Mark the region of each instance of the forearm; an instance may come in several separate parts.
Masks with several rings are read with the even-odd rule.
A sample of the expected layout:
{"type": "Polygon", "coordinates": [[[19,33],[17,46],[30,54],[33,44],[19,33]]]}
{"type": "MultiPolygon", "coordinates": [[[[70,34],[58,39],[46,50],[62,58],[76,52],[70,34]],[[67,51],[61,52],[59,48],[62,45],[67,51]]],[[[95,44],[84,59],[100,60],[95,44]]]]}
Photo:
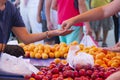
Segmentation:
{"type": "Polygon", "coordinates": [[[43,4],[43,0],[39,0],[38,10],[37,15],[38,17],[42,15],[41,14],[43,4]]]}
{"type": "Polygon", "coordinates": [[[51,21],[50,17],[50,13],[51,5],[52,0],[45,0],[45,11],[47,22],[50,22],[51,21]]]}
{"type": "Polygon", "coordinates": [[[88,11],[73,18],[73,22],[75,23],[79,22],[92,21],[99,20],[113,15],[120,10],[120,8],[117,6],[120,2],[118,1],[119,2],[115,1],[117,2],[114,1],[109,4],[101,7],[100,7],[92,9],[88,11]],[[117,4],[117,5],[116,6],[116,4],[117,4]]]}
{"type": "Polygon", "coordinates": [[[106,80],[120,80],[120,71],[116,72],[109,76],[106,80]]]}
{"type": "MultiPolygon", "coordinates": [[[[78,0],[79,6],[79,10],[80,14],[83,13],[87,11],[87,7],[85,1],[86,0],[78,0]]],[[[90,25],[89,22],[84,22],[84,23],[88,29],[89,27],[90,29],[90,25]]]]}

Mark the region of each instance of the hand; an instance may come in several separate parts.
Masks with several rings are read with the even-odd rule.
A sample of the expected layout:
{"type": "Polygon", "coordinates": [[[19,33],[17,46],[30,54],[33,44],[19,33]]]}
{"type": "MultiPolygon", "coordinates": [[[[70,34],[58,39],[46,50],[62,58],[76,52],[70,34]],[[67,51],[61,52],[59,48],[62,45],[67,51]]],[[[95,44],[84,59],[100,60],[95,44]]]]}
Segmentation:
{"type": "Polygon", "coordinates": [[[24,56],[25,52],[24,52],[23,48],[17,45],[6,45],[4,51],[4,53],[6,53],[17,57],[22,56],[24,56]]]}
{"type": "Polygon", "coordinates": [[[53,24],[50,22],[48,22],[47,25],[48,30],[54,30],[53,24]]]}
{"type": "Polygon", "coordinates": [[[107,50],[115,52],[120,52],[120,47],[106,47],[104,48],[103,49],[103,50],[107,50]]]}
{"type": "Polygon", "coordinates": [[[108,76],[106,80],[120,80],[120,75],[119,77],[120,71],[118,71],[114,73],[109,76],[108,76]]]}
{"type": "Polygon", "coordinates": [[[69,19],[64,21],[63,22],[61,25],[62,29],[70,29],[71,27],[74,23],[72,20],[73,19],[69,19]]]}
{"type": "Polygon", "coordinates": [[[92,31],[89,27],[86,31],[86,35],[87,34],[92,36],[92,31]]]}
{"type": "Polygon", "coordinates": [[[42,19],[41,21],[41,16],[39,15],[37,15],[37,19],[38,23],[41,23],[42,19]]]}
{"type": "Polygon", "coordinates": [[[64,30],[60,29],[62,30],[55,30],[49,31],[49,34],[52,36],[50,37],[57,36],[63,36],[71,33],[73,30],[64,30]]]}

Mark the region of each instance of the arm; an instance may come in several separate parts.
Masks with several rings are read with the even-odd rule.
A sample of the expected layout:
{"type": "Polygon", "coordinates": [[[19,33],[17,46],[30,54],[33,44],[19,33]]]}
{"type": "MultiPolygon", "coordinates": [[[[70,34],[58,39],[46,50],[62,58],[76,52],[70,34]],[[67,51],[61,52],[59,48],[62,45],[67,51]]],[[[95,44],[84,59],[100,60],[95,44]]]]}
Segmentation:
{"type": "Polygon", "coordinates": [[[39,0],[38,11],[37,16],[37,20],[40,24],[41,20],[41,13],[43,5],[44,0],[39,0]]]}
{"type": "MultiPolygon", "coordinates": [[[[87,0],[78,0],[78,2],[79,10],[80,14],[86,12],[87,11],[87,7],[85,1],[87,0]]],[[[87,30],[87,34],[91,34],[92,30],[91,30],[89,22],[85,22],[86,30],[87,30]]]]}
{"type": "Polygon", "coordinates": [[[48,30],[52,30],[53,25],[52,24],[51,19],[50,15],[51,16],[50,12],[51,10],[51,6],[52,0],[45,0],[45,11],[47,23],[48,30]]]}
{"type": "Polygon", "coordinates": [[[57,0],[52,0],[52,6],[51,4],[52,9],[57,10],[57,0]]]}
{"type": "Polygon", "coordinates": [[[106,80],[120,80],[120,71],[116,72],[109,76],[106,80]]]}
{"type": "Polygon", "coordinates": [[[27,44],[41,40],[45,39],[46,38],[55,36],[62,35],[60,36],[68,34],[72,32],[72,30],[66,30],[68,31],[64,30],[55,30],[44,32],[33,34],[29,34],[26,29],[25,27],[13,27],[12,30],[15,35],[22,41],[23,41],[23,43],[27,44]]]}
{"type": "Polygon", "coordinates": [[[78,22],[91,21],[92,21],[105,18],[113,15],[119,11],[120,10],[119,3],[120,5],[120,0],[115,0],[113,1],[107,5],[93,9],[86,12],[77,16],[67,20],[63,22],[62,27],[67,29],[71,27],[72,25],[78,22]]]}

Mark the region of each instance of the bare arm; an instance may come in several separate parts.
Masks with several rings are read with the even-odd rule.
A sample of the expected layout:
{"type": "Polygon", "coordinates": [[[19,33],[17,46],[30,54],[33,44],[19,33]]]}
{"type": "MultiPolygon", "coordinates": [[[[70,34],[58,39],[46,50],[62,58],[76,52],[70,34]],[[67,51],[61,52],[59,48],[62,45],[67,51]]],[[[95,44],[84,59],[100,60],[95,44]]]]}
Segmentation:
{"type": "MultiPolygon", "coordinates": [[[[78,5],[79,3],[78,7],[79,5],[79,12],[82,13],[86,12],[87,11],[87,7],[85,1],[87,0],[78,0],[78,5]]],[[[91,30],[89,22],[85,22],[86,27],[87,31],[87,34],[91,34],[92,31],[91,30]]]]}
{"type": "Polygon", "coordinates": [[[50,12],[52,0],[45,0],[45,15],[46,13],[47,24],[48,30],[51,30],[53,25],[52,24],[50,14],[50,12]]]}
{"type": "Polygon", "coordinates": [[[66,30],[68,31],[64,30],[55,30],[44,32],[33,34],[29,34],[26,29],[25,27],[13,27],[12,30],[15,35],[22,41],[23,41],[23,43],[27,44],[31,43],[42,40],[46,38],[55,36],[62,35],[60,36],[66,35],[72,32],[71,30],[66,30]]]}
{"type": "Polygon", "coordinates": [[[120,5],[120,0],[115,0],[113,1],[107,5],[93,9],[86,12],[77,16],[72,18],[67,21],[64,21],[62,25],[63,28],[70,28],[71,26],[72,25],[78,22],[91,21],[92,21],[105,18],[113,15],[119,11],[120,10],[119,3],[120,5]]]}
{"type": "Polygon", "coordinates": [[[52,6],[51,4],[52,9],[57,10],[57,0],[52,0],[52,6]]]}
{"type": "Polygon", "coordinates": [[[45,0],[39,0],[38,10],[37,17],[37,21],[40,22],[41,22],[41,13],[43,5],[43,1],[45,0]]]}
{"type": "Polygon", "coordinates": [[[106,80],[120,80],[120,71],[116,72],[109,76],[106,80]]]}

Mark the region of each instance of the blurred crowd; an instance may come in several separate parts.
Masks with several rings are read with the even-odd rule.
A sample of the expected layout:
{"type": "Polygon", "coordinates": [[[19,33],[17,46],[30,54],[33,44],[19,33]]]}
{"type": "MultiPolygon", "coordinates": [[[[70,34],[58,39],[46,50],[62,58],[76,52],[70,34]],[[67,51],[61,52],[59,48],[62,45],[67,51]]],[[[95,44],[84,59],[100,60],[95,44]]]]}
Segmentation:
{"type": "MultiPolygon", "coordinates": [[[[63,21],[68,19],[85,12],[85,11],[102,6],[107,4],[111,2],[113,0],[10,0],[19,10],[21,14],[22,18],[29,33],[36,33],[48,31],[48,30],[61,29],[61,25],[63,21]]],[[[87,35],[93,36],[97,43],[98,42],[102,42],[102,47],[107,47],[108,45],[106,44],[108,44],[106,40],[107,40],[108,36],[110,30],[114,29],[115,42],[116,44],[119,40],[120,34],[120,13],[117,13],[113,16],[103,19],[91,22],[86,22],[74,24],[71,29],[73,29],[73,31],[72,33],[65,36],[58,36],[51,38],[35,42],[35,44],[41,43],[42,44],[47,44],[52,45],[57,44],[61,42],[65,42],[66,44],[70,44],[71,42],[76,41],[79,43],[84,33],[84,28],[82,27],[85,27],[87,35]]],[[[9,40],[13,40],[16,39],[20,42],[15,36],[12,32],[9,40]]]]}

